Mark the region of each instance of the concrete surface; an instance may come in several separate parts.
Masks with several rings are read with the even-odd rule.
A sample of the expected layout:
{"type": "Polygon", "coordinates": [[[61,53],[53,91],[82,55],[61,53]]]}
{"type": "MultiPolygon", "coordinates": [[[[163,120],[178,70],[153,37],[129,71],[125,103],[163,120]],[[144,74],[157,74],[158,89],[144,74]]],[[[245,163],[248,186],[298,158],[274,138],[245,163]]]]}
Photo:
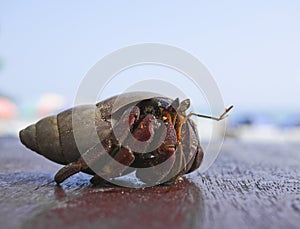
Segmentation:
{"type": "Polygon", "coordinates": [[[232,141],[226,141],[219,157],[215,163],[205,174],[201,175],[195,172],[182,182],[172,186],[161,186],[139,190],[116,187],[93,187],[89,182],[90,176],[83,174],[74,175],[59,187],[53,181],[54,174],[61,166],[55,164],[25,148],[19,142],[17,138],[0,138],[0,228],[299,228],[300,222],[300,143],[290,144],[257,144],[232,141]]]}

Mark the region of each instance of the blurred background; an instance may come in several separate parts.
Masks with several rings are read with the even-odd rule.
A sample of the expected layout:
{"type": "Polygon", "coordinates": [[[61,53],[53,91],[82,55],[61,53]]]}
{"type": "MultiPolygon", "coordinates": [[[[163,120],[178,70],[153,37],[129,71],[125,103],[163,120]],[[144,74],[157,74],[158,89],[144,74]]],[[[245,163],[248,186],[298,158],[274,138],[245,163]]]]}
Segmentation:
{"type": "MultiPolygon", "coordinates": [[[[182,48],[195,56],[205,64],[215,79],[223,96],[225,105],[235,104],[235,108],[228,120],[227,137],[247,141],[300,142],[300,13],[300,1],[261,1],[255,0],[250,2],[230,1],[153,1],[149,2],[133,1],[129,4],[121,1],[87,1],[83,2],[65,1],[0,1],[0,136],[16,136],[20,129],[46,115],[55,113],[72,106],[79,84],[86,73],[98,60],[115,50],[129,45],[146,42],[164,43],[182,48]]],[[[196,105],[195,111],[201,113],[204,109],[196,105]]],[[[110,95],[117,93],[122,81],[110,95]]],[[[204,138],[209,136],[209,133],[203,133],[204,138]]]]}

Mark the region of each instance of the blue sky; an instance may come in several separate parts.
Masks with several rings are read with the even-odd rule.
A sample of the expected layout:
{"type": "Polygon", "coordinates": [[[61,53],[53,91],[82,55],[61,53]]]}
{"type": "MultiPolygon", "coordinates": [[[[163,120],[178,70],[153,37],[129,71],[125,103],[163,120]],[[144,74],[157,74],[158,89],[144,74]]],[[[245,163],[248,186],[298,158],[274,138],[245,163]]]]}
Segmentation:
{"type": "Polygon", "coordinates": [[[300,1],[147,1],[72,1],[6,1],[0,2],[0,56],[2,64],[0,71],[0,92],[8,94],[21,104],[30,101],[47,92],[60,93],[72,101],[82,78],[89,69],[102,57],[119,48],[133,44],[148,42],[164,43],[180,47],[193,54],[207,66],[217,82],[226,104],[233,104],[244,109],[300,109],[300,1]]]}

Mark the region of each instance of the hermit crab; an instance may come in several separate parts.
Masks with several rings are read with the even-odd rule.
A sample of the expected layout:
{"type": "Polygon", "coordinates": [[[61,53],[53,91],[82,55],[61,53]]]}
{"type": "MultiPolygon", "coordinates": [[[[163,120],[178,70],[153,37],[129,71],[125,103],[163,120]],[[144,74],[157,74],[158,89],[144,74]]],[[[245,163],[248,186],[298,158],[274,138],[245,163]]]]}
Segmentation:
{"type": "Polygon", "coordinates": [[[176,182],[181,176],[197,169],[201,164],[203,157],[203,153],[195,123],[189,118],[193,115],[218,121],[224,119],[233,106],[228,107],[220,117],[215,117],[192,113],[186,114],[187,110],[190,106],[190,100],[186,99],[180,102],[178,98],[172,99],[151,93],[141,92],[131,92],[112,97],[93,105],[81,105],[64,111],[56,115],[44,118],[20,131],[19,135],[22,143],[30,149],[57,163],[64,165],[55,175],[54,180],[59,184],[72,175],[81,171],[93,175],[91,183],[95,184],[117,178],[133,172],[141,182],[157,184],[169,182],[176,182]],[[97,140],[91,140],[92,128],[97,135],[97,140]],[[156,169],[161,163],[165,164],[162,169],[156,169]],[[78,147],[78,138],[79,140],[84,146],[78,147]],[[74,119],[76,119],[76,131],[74,127],[74,119]],[[142,168],[152,168],[151,172],[142,168]]]}

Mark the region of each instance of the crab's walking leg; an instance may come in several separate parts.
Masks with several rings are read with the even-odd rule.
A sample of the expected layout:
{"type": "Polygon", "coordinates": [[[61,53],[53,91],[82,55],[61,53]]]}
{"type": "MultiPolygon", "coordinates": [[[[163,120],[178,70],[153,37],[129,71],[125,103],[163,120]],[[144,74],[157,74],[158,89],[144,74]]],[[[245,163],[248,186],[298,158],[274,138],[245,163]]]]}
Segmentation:
{"type": "Polygon", "coordinates": [[[73,175],[81,171],[82,167],[83,167],[81,161],[79,160],[76,162],[74,162],[70,163],[59,170],[56,174],[54,178],[55,182],[58,184],[62,183],[64,180],[73,175]]]}
{"type": "Polygon", "coordinates": [[[192,165],[191,166],[191,167],[187,173],[193,172],[195,170],[199,168],[202,162],[203,158],[203,151],[201,147],[202,146],[198,146],[196,155],[192,165]]]}
{"type": "Polygon", "coordinates": [[[98,175],[94,175],[90,180],[90,182],[94,185],[103,185],[107,184],[112,185],[112,183],[106,180],[98,175]]]}

